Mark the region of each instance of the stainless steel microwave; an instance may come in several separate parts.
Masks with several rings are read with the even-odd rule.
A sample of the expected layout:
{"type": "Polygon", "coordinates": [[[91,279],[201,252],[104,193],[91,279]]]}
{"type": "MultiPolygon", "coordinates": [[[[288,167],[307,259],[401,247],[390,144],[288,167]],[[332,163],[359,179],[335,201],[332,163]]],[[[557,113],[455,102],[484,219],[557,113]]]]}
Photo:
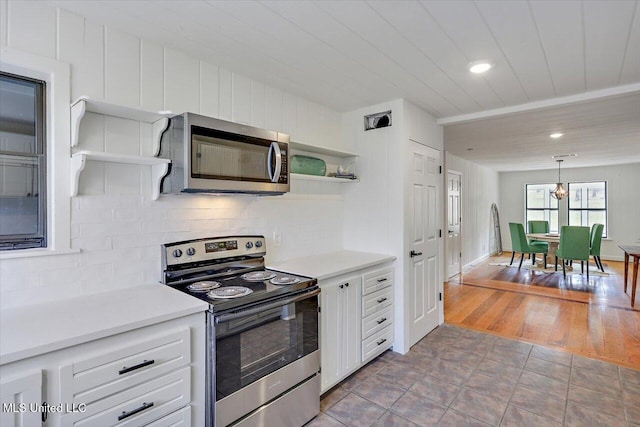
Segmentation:
{"type": "Polygon", "coordinates": [[[161,188],[162,193],[241,193],[274,195],[286,193],[290,190],[288,135],[190,113],[185,113],[171,118],[169,126],[161,137],[159,157],[171,159],[169,171],[162,181],[161,188]]]}

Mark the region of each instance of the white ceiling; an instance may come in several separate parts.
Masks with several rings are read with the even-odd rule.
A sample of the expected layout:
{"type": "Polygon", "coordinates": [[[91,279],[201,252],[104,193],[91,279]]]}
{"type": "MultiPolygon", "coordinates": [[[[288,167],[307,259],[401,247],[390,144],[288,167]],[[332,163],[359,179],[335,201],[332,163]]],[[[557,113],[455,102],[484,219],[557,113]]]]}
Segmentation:
{"type": "MultiPolygon", "coordinates": [[[[173,0],[151,1],[126,0],[88,1],[52,1],[48,2],[147,39],[187,52],[221,66],[342,111],[346,111],[396,98],[405,98],[440,119],[631,84],[640,83],[640,8],[638,0],[545,1],[541,0],[380,1],[187,1],[173,0]],[[467,71],[468,62],[489,58],[496,67],[485,75],[473,75],[467,71]]],[[[583,114],[593,114],[595,109],[584,108],[583,114]]],[[[628,135],[629,129],[622,129],[621,134],[628,135]]],[[[454,130],[445,132],[447,140],[454,130]]],[[[486,138],[501,138],[499,133],[486,138]]],[[[520,123],[529,122],[521,116],[520,123]]]]}

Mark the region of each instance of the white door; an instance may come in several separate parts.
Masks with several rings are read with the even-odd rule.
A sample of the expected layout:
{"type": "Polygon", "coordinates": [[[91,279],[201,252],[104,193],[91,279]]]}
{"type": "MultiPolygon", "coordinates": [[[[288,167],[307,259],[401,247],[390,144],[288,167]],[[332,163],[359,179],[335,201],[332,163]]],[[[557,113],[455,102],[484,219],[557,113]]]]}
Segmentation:
{"type": "Polygon", "coordinates": [[[460,230],[461,212],[460,191],[461,175],[453,172],[448,172],[447,185],[448,196],[447,221],[448,225],[447,234],[447,246],[448,276],[449,278],[460,273],[461,263],[461,239],[460,230]]]}
{"type": "Polygon", "coordinates": [[[413,345],[438,325],[439,317],[438,255],[439,251],[438,207],[439,165],[440,152],[411,140],[410,145],[410,161],[411,175],[409,201],[409,208],[407,213],[409,242],[408,252],[410,291],[408,304],[410,313],[409,332],[409,346],[413,345]]]}

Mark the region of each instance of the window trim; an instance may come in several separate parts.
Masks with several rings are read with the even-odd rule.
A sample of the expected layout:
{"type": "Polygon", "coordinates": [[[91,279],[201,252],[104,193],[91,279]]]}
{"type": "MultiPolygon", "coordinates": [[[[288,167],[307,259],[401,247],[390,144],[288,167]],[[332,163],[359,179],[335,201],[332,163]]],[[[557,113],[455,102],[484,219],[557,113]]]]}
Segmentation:
{"type": "MultiPolygon", "coordinates": [[[[560,205],[558,202],[556,208],[528,208],[528,185],[534,185],[538,186],[543,185],[555,186],[555,183],[525,183],[524,193],[525,205],[524,215],[525,217],[525,230],[528,230],[527,226],[528,222],[528,210],[537,211],[554,211],[558,212],[558,229],[560,226],[560,220],[559,222],[560,214],[560,205]]],[[[550,232],[552,231],[550,223],[550,232]]]]}
{"type": "Polygon", "coordinates": [[[46,163],[47,177],[47,248],[40,248],[0,251],[0,259],[5,259],[79,252],[80,251],[71,249],[71,216],[70,173],[71,154],[70,139],[70,96],[71,92],[70,65],[50,58],[32,54],[3,46],[0,50],[0,70],[10,73],[45,81],[47,105],[46,112],[46,147],[48,155],[46,163]]]}
{"type": "Polygon", "coordinates": [[[570,217],[572,211],[604,211],[605,215],[605,230],[602,237],[603,239],[608,237],[607,233],[608,233],[609,224],[608,219],[608,208],[609,204],[608,199],[609,192],[608,191],[608,181],[604,180],[592,180],[588,181],[583,181],[567,182],[567,188],[569,191],[569,199],[571,196],[571,184],[601,183],[601,182],[605,184],[605,208],[595,208],[591,209],[587,208],[570,208],[570,200],[567,200],[567,224],[570,225],[570,217]]]}
{"type": "MultiPolygon", "coordinates": [[[[46,113],[47,108],[46,87],[46,82],[42,80],[10,73],[0,70],[1,75],[8,78],[35,84],[35,101],[36,105],[35,118],[35,134],[36,152],[32,154],[22,153],[14,153],[18,157],[30,157],[38,159],[37,187],[38,189],[38,215],[37,232],[28,234],[17,234],[7,235],[0,238],[5,243],[13,244],[13,248],[7,247],[2,250],[40,249],[47,247],[47,219],[48,215],[47,202],[47,184],[48,180],[47,169],[47,161],[48,153],[46,139],[47,134],[46,113]],[[33,241],[33,245],[28,243],[33,241]]],[[[5,152],[5,154],[15,155],[13,153],[9,153],[5,152]]]]}

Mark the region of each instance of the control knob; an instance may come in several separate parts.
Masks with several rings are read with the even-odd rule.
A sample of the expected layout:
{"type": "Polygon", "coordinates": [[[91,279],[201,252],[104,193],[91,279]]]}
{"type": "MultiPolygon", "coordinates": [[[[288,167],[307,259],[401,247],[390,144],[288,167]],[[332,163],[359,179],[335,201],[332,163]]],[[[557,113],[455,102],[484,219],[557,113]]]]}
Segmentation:
{"type": "Polygon", "coordinates": [[[182,256],[182,250],[178,249],[175,249],[172,254],[174,258],[178,258],[182,256]]]}
{"type": "Polygon", "coordinates": [[[247,242],[245,246],[247,250],[248,249],[254,248],[253,247],[253,243],[251,242],[247,242]]]}
{"type": "Polygon", "coordinates": [[[263,245],[262,241],[259,240],[255,242],[256,249],[257,248],[263,247],[261,246],[263,245]]]}
{"type": "Polygon", "coordinates": [[[193,247],[189,247],[186,251],[187,256],[193,256],[196,252],[196,251],[193,247]]]}

